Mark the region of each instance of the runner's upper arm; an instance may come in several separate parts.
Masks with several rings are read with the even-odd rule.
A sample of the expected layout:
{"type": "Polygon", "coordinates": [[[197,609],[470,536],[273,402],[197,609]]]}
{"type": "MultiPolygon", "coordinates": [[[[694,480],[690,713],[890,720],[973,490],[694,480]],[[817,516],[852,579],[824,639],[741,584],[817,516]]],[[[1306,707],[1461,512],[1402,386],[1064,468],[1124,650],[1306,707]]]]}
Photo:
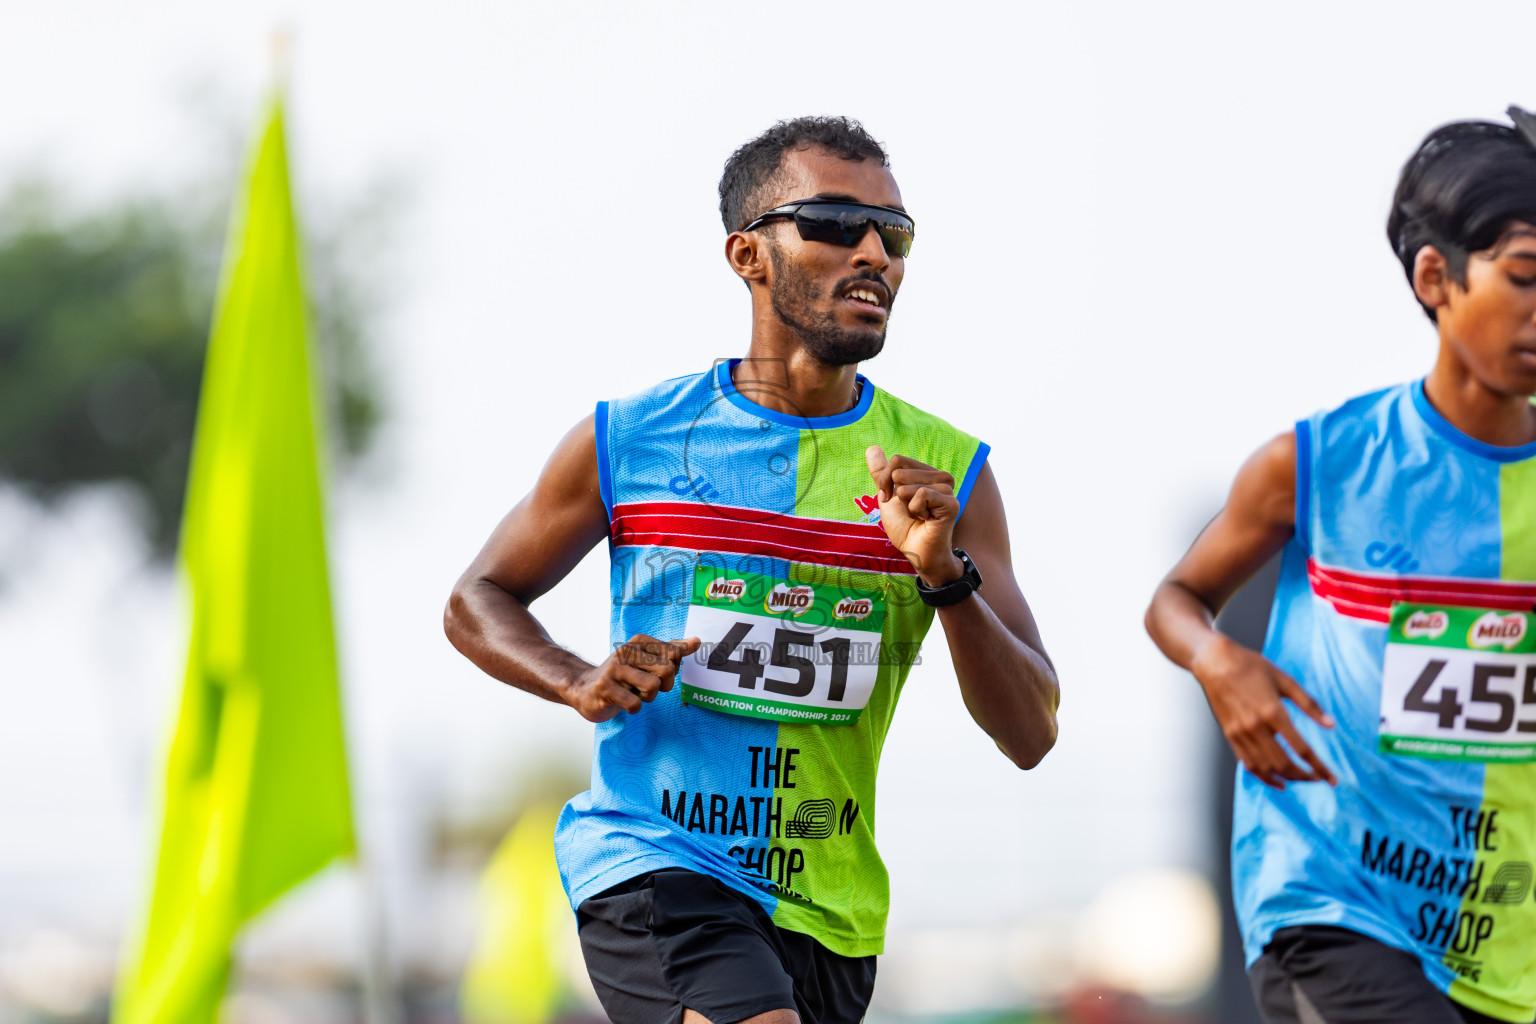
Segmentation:
{"type": "Polygon", "coordinates": [[[1238,588],[1283,547],[1295,530],[1297,448],[1296,433],[1287,431],[1261,446],[1240,468],[1224,507],[1200,534],[1184,557],[1168,575],[1167,582],[1178,584],[1197,595],[1212,611],[1219,610],[1238,588]]]}
{"type": "Polygon", "coordinates": [[[587,416],[561,439],[540,473],[530,492],[503,518],[462,577],[459,586],[481,581],[496,585],[526,605],[556,585],[609,531],[609,516],[600,494],[594,415],[587,416]]]}
{"type": "Polygon", "coordinates": [[[970,556],[983,580],[982,594],[987,604],[1013,635],[1048,661],[1036,623],[1013,573],[1010,542],[1002,497],[989,463],[985,463],[979,473],[962,516],[955,528],[954,543],[970,556]]]}

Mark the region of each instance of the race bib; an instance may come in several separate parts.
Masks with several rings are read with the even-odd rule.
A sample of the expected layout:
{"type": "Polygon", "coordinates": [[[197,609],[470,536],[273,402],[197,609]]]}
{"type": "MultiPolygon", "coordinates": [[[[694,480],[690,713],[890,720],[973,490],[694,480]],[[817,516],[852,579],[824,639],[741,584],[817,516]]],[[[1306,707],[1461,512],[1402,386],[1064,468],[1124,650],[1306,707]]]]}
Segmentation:
{"type": "Polygon", "coordinates": [[[1524,762],[1536,759],[1536,615],[1526,612],[1397,603],[1393,606],[1383,667],[1379,745],[1382,751],[1396,755],[1483,762],[1524,762]]]}
{"type": "Polygon", "coordinates": [[[701,565],[696,570],[685,635],[701,638],[701,649],[680,664],[682,696],[687,703],[730,714],[792,722],[823,724],[855,724],[874,689],[879,668],[885,604],[882,592],[797,582],[701,565]]]}

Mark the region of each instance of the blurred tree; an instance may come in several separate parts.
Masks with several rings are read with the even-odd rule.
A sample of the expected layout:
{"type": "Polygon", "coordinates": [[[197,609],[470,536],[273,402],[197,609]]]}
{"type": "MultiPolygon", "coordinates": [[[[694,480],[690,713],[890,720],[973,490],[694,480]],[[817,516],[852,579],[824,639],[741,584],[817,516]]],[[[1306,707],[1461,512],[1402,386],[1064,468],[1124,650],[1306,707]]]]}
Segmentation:
{"type": "MultiPolygon", "coordinates": [[[[176,198],[131,197],[89,214],[70,213],[56,188],[37,178],[13,185],[0,198],[0,482],[13,483],[45,503],[91,483],[126,483],[142,497],[140,524],[156,558],[166,559],[175,548],[203,361],[209,332],[230,189],[192,187],[176,198]]],[[[383,194],[377,188],[308,235],[310,327],[324,370],[333,465],[343,473],[365,454],[383,413],[377,378],[365,341],[378,294],[358,268],[370,254],[360,239],[379,228],[383,194]]]]}

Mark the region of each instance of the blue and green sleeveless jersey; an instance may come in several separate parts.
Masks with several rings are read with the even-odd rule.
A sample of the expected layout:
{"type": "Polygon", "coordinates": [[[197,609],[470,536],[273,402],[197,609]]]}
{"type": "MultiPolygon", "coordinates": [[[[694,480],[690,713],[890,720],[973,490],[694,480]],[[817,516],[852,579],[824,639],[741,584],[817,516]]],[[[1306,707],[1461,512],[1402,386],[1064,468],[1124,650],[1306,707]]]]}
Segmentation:
{"type": "Polygon", "coordinates": [[[864,452],[873,443],[952,473],[962,511],[989,452],[986,445],[866,382],[855,407],[840,415],[808,419],[767,409],[733,387],[728,361],[709,372],[675,379],[634,395],[597,405],[596,427],[600,490],[611,521],[611,642],[619,645],[638,633],[673,641],[694,629],[705,643],[674,687],[634,714],[623,713],[596,727],[592,787],[565,806],[555,833],[559,864],[572,905],[638,874],[674,866],[705,873],[758,900],[779,927],[809,935],[836,953],[857,957],[881,952],[888,904],[887,876],[874,842],[876,767],[898,697],[934,614],[916,595],[914,570],[881,529],[864,452]]]}
{"type": "Polygon", "coordinates": [[[1257,959],[1278,928],[1306,924],[1345,927],[1419,956],[1427,976],[1454,1000],[1500,1020],[1531,1022],[1536,1007],[1536,617],[1536,446],[1492,447],[1460,433],[1429,404],[1420,381],[1360,397],[1297,424],[1296,529],[1285,550],[1265,648],[1266,657],[1299,682],[1338,722],[1326,730],[1292,708],[1296,728],[1338,776],[1339,784],[1292,784],[1278,793],[1239,769],[1233,840],[1234,890],[1249,963],[1257,959]]]}

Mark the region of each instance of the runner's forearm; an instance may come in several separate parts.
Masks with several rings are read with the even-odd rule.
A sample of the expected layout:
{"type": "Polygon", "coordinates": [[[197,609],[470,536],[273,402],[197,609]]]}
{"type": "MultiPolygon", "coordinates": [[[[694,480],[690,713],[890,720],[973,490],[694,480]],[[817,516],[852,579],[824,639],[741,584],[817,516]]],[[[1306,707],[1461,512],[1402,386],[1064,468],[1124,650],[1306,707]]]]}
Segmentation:
{"type": "Polygon", "coordinates": [[[1173,580],[1164,580],[1155,591],[1145,617],[1145,628],[1162,653],[1181,668],[1190,669],[1199,653],[1219,635],[1214,628],[1214,612],[1200,597],[1187,587],[1173,580]]]}
{"type": "Polygon", "coordinates": [[[1059,687],[1055,672],[1046,658],[1016,637],[1002,622],[978,592],[960,603],[939,610],[966,707],[978,724],[1017,766],[1026,769],[1036,766],[1055,743],[1057,732],[1055,712],[1059,702],[1059,687]]]}
{"type": "Polygon", "coordinates": [[[570,704],[567,694],[577,678],[595,667],[557,644],[522,602],[507,591],[485,579],[465,579],[454,589],[444,614],[445,631],[455,647],[486,673],[501,681],[552,702],[570,704]]]}

